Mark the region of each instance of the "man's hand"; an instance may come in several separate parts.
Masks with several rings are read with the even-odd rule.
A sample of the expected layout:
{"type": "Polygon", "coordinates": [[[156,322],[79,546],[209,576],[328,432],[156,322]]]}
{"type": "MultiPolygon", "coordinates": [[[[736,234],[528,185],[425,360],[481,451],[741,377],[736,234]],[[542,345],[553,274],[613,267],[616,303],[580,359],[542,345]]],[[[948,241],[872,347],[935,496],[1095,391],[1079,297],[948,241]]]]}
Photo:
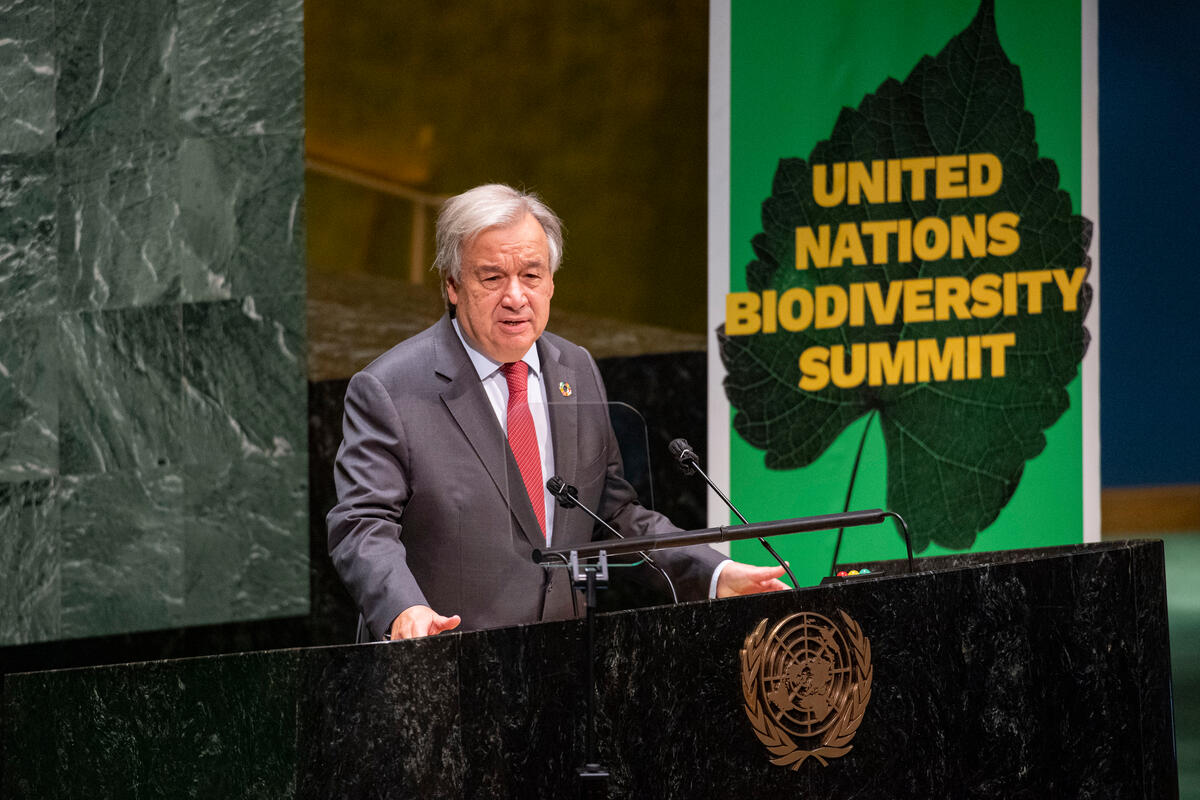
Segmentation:
{"type": "Polygon", "coordinates": [[[785,590],[791,588],[778,579],[784,574],[783,566],[769,567],[762,567],[736,562],[730,562],[722,569],[717,581],[717,598],[765,592],[785,590]]]}
{"type": "Polygon", "coordinates": [[[410,607],[397,616],[392,624],[389,638],[393,640],[414,638],[433,635],[455,628],[460,624],[461,620],[460,616],[445,617],[438,614],[427,606],[417,605],[410,607]]]}

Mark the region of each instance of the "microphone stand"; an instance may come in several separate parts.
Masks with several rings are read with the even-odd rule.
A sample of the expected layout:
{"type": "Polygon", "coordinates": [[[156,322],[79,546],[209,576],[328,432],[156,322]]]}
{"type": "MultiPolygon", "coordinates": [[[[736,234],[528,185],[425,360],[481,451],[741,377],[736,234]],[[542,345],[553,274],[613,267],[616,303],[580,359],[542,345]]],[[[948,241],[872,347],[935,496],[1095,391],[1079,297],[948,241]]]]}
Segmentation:
{"type": "MultiPolygon", "coordinates": [[[[707,484],[732,511],[744,525],[749,524],[747,520],[733,504],[726,494],[716,485],[699,465],[697,456],[684,439],[674,439],[669,446],[669,450],[676,458],[678,465],[686,476],[697,472],[707,484]]],[[[769,542],[764,537],[758,537],[758,540],[783,568],[794,588],[799,588],[798,583],[788,564],[782,559],[769,542]]]]}
{"type": "Polygon", "coordinates": [[[586,598],[586,614],[585,621],[587,654],[586,659],[586,681],[587,687],[585,733],[585,763],[576,770],[580,783],[581,796],[601,798],[606,796],[609,773],[599,760],[595,733],[595,615],[597,604],[597,589],[606,587],[608,579],[608,565],[606,553],[601,551],[596,562],[581,565],[576,554],[572,553],[569,559],[573,590],[584,589],[586,598]]]}
{"type": "MultiPolygon", "coordinates": [[[[582,564],[575,551],[570,552],[568,561],[573,591],[583,590],[585,595],[586,665],[585,763],[576,769],[581,798],[604,798],[607,794],[608,771],[599,760],[595,731],[595,699],[596,691],[595,660],[595,617],[597,605],[597,590],[606,587],[609,578],[607,554],[601,550],[596,561],[582,564]]],[[[580,508],[619,538],[620,534],[607,523],[577,499],[577,489],[555,475],[546,482],[546,486],[563,509],[580,508]]],[[[649,556],[644,556],[651,565],[657,567],[649,556]]]]}

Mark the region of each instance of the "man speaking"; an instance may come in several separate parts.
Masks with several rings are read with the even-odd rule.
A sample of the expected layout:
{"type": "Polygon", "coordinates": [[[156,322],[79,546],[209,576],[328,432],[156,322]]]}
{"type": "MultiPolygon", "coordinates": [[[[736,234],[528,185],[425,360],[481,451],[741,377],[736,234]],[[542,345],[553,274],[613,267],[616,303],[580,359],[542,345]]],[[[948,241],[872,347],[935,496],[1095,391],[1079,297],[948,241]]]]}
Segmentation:
{"type": "MultiPolygon", "coordinates": [[[[545,330],[563,249],[562,223],[536,196],[491,183],[448,199],[438,217],[436,262],[449,312],[430,328],[389,350],[351,379],[345,399],[344,436],[334,469],[339,502],[328,515],[329,553],[375,639],[426,636],[454,628],[477,629],[572,617],[579,607],[566,569],[533,564],[532,549],[585,543],[604,534],[585,513],[558,509],[544,482],[555,474],[579,489],[579,500],[627,537],[677,530],[666,518],[641,506],[622,473],[622,463],[608,416],[606,392],[589,352],[545,330]]],[[[783,589],[780,567],[756,567],[727,560],[710,547],[657,551],[654,559],[668,574],[682,600],[783,589]]]]}

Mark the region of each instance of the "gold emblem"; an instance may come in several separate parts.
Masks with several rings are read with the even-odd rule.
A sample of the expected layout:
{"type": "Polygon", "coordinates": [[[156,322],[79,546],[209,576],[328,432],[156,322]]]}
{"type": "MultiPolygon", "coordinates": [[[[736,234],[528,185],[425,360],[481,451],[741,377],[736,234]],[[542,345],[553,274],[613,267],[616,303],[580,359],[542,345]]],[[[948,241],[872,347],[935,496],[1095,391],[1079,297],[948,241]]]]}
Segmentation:
{"type": "Polygon", "coordinates": [[[804,611],[783,619],[766,633],[768,619],[763,619],[746,639],[741,654],[741,678],[746,711],[755,734],[772,755],[771,763],[797,770],[810,755],[825,766],[829,760],[848,753],[871,696],[872,676],[870,644],[857,623],[844,612],[839,612],[845,625],[839,626],[825,616],[804,611]]]}

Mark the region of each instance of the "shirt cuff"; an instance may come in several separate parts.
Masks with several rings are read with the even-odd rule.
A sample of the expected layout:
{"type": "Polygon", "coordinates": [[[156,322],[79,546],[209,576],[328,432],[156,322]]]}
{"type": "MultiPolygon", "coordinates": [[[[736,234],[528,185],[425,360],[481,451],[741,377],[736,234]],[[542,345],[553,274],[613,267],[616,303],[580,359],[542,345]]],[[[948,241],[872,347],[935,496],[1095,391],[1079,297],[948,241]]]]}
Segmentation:
{"type": "Polygon", "coordinates": [[[724,559],[715,569],[711,579],[708,597],[710,599],[715,599],[717,596],[717,588],[720,575],[723,570],[728,564],[732,563],[732,559],[724,559]]]}

